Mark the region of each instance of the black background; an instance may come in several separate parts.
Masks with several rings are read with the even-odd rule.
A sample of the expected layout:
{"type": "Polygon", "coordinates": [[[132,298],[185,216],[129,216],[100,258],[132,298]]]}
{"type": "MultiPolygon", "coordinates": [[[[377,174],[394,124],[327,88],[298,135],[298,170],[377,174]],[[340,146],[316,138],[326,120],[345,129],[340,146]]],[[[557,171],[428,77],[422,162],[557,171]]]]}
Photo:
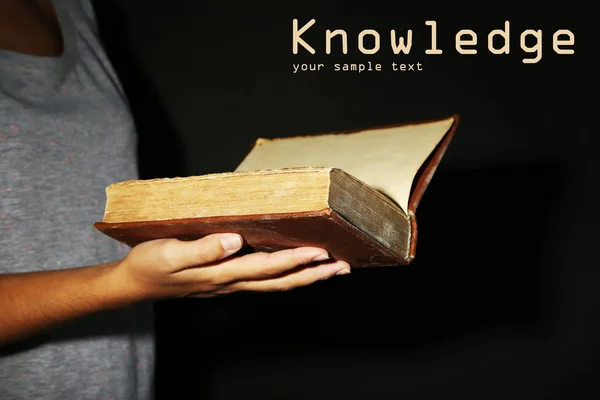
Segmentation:
{"type": "Polygon", "coordinates": [[[225,2],[109,0],[95,2],[106,47],[128,93],[140,132],[140,167],[143,178],[233,171],[255,139],[319,133],[443,117],[456,113],[462,117],[458,132],[419,207],[420,238],[417,259],[410,267],[357,270],[350,275],[286,293],[166,302],[157,305],[158,341],[157,398],[248,399],[342,399],[543,398],[579,399],[599,397],[600,327],[597,206],[597,96],[591,25],[564,11],[550,17],[541,9],[527,18],[499,8],[443,13],[431,6],[428,12],[409,12],[402,4],[344,6],[334,3],[311,5],[294,2],[277,6],[225,2]],[[526,29],[543,29],[543,57],[537,64],[525,65],[521,59],[533,57],[519,49],[519,34],[526,29]],[[511,53],[493,56],[486,48],[488,31],[502,27],[505,20],[511,21],[511,53]],[[318,21],[304,37],[318,52],[292,54],[292,18],[318,21]],[[350,54],[324,54],[324,30],[341,28],[349,33],[350,54]],[[367,27],[383,33],[379,54],[365,57],[357,51],[356,34],[367,27]],[[465,27],[479,33],[478,55],[459,55],[453,47],[454,34],[465,27]],[[389,29],[414,30],[411,55],[393,55],[389,46],[389,29]],[[556,29],[569,29],[575,33],[575,55],[556,55],[552,49],[552,35],[556,29]],[[382,62],[384,72],[331,72],[333,62],[382,62]],[[424,55],[431,39],[425,20],[438,21],[438,45],[443,55],[424,55]],[[328,70],[293,74],[292,63],[325,63],[328,70]],[[423,72],[392,72],[391,61],[423,64],[423,72]]]}

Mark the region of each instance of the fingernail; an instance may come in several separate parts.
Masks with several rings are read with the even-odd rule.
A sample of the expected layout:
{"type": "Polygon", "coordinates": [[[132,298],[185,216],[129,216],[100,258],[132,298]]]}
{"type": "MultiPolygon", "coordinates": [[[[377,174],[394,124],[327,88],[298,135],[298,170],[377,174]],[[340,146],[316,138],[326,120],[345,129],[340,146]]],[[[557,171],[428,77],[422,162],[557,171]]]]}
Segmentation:
{"type": "Polygon", "coordinates": [[[327,254],[322,254],[317,256],[312,259],[313,262],[317,262],[324,261],[330,259],[329,255],[327,254]]]}
{"type": "Polygon", "coordinates": [[[349,274],[351,273],[350,269],[343,269],[339,271],[334,275],[344,275],[349,274]]]}
{"type": "Polygon", "coordinates": [[[242,245],[242,240],[240,235],[236,234],[227,234],[222,236],[221,236],[220,240],[223,248],[227,251],[234,251],[240,249],[242,245]]]}

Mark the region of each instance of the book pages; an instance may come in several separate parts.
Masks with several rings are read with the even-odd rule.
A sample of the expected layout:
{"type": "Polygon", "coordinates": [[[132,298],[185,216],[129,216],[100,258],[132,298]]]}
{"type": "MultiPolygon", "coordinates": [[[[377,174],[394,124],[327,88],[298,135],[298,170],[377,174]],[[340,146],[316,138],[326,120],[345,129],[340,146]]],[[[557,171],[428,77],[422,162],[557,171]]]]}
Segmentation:
{"type": "Polygon", "coordinates": [[[452,126],[454,117],[438,121],[384,128],[368,129],[352,133],[328,134],[275,139],[260,139],[235,171],[243,171],[303,167],[329,167],[342,169],[395,201],[407,213],[412,184],[419,169],[452,126]]]}

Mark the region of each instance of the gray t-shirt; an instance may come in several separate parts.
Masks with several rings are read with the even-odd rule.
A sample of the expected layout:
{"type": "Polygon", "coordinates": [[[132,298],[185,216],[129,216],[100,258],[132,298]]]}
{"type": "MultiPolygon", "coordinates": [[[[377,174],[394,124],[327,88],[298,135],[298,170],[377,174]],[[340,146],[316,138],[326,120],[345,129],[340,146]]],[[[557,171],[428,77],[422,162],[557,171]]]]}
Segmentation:
{"type": "MultiPolygon", "coordinates": [[[[124,257],[128,251],[126,247],[96,231],[91,225],[103,217],[106,186],[114,182],[136,178],[135,131],[125,96],[99,42],[92,8],[87,0],[54,0],[65,42],[63,55],[56,58],[31,56],[0,49],[0,273],[9,273],[56,269],[99,264],[124,257]]],[[[152,310],[150,303],[135,307],[93,315],[65,324],[24,341],[0,348],[0,399],[91,399],[130,400],[150,398],[153,369],[152,310]]]]}

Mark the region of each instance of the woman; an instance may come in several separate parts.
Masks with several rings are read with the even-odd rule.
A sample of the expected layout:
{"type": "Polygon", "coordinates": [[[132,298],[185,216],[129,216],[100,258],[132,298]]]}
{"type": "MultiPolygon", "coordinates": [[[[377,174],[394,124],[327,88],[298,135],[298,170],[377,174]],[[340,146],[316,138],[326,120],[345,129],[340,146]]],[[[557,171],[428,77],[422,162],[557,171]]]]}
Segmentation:
{"type": "Polygon", "coordinates": [[[316,248],[300,248],[273,253],[229,257],[242,247],[242,238],[234,234],[213,235],[191,243],[168,239],[145,243],[128,252],[125,247],[95,231],[90,224],[102,218],[105,187],[113,182],[136,178],[134,125],[124,95],[117,78],[99,44],[92,6],[85,0],[6,0],[0,2],[0,311],[0,399],[49,399],[62,398],[85,399],[150,399],[153,359],[151,300],[171,297],[194,296],[205,297],[240,291],[266,291],[291,289],[350,271],[344,262],[327,262],[327,251],[316,248]]]}

